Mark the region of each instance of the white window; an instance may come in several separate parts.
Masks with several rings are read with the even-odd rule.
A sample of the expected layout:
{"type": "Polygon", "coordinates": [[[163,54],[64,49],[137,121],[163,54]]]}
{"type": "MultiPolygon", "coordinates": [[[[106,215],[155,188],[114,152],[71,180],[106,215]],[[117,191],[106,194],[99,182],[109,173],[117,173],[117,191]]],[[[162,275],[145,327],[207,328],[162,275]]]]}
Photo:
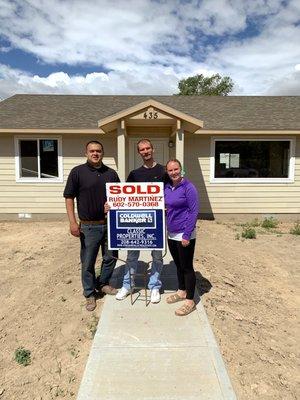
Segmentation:
{"type": "Polygon", "coordinates": [[[15,155],[16,177],[16,182],[63,182],[62,160],[61,143],[61,137],[31,137],[26,136],[22,137],[15,137],[15,155]]]}
{"type": "Polygon", "coordinates": [[[212,138],[211,145],[210,176],[210,182],[231,183],[277,183],[294,182],[295,148],[295,138],[278,139],[274,138],[267,139],[250,139],[230,138],[225,139],[219,138],[212,138]]]}

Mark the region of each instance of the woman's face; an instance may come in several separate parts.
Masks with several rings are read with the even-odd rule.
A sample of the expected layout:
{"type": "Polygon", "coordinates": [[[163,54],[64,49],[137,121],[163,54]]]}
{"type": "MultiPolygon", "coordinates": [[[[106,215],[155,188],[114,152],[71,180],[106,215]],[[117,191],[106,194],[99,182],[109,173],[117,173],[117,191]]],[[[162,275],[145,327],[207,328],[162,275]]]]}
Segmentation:
{"type": "Polygon", "coordinates": [[[177,163],[179,162],[172,161],[167,164],[167,171],[168,175],[174,184],[180,181],[181,179],[181,169],[179,164],[177,163]]]}

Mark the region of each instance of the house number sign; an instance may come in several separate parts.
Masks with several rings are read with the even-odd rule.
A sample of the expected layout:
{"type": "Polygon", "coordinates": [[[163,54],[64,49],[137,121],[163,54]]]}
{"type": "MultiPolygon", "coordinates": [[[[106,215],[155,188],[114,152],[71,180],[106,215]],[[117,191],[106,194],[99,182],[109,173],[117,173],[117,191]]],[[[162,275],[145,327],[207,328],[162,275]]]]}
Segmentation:
{"type": "Polygon", "coordinates": [[[147,110],[143,115],[144,119],[157,119],[158,117],[158,112],[156,111],[151,111],[147,110]]]}

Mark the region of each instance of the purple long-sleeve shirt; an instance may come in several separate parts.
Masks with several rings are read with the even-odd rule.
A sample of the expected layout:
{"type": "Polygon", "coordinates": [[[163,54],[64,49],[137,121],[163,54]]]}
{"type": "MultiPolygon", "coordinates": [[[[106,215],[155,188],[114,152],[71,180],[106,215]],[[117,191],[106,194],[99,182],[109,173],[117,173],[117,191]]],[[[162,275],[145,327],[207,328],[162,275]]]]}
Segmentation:
{"type": "Polygon", "coordinates": [[[168,232],[175,233],[179,233],[183,232],[183,239],[189,240],[195,227],[199,210],[199,201],[197,189],[191,182],[184,178],[174,189],[170,183],[166,184],[164,191],[165,197],[165,202],[167,210],[167,226],[168,232]]]}

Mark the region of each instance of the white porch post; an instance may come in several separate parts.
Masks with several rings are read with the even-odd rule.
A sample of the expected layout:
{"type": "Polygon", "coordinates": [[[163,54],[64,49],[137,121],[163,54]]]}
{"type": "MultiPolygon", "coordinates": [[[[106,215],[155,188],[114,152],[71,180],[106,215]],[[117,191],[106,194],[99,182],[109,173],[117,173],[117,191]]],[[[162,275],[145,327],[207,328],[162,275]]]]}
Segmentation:
{"type": "Polygon", "coordinates": [[[125,181],[125,171],[126,167],[125,158],[125,141],[126,133],[125,122],[124,120],[120,120],[119,122],[118,120],[117,137],[117,147],[118,167],[118,174],[121,181],[125,181]]]}
{"type": "Polygon", "coordinates": [[[179,126],[176,132],[176,157],[181,163],[183,167],[184,165],[184,131],[182,125],[183,124],[177,124],[181,126],[179,126]]]}

